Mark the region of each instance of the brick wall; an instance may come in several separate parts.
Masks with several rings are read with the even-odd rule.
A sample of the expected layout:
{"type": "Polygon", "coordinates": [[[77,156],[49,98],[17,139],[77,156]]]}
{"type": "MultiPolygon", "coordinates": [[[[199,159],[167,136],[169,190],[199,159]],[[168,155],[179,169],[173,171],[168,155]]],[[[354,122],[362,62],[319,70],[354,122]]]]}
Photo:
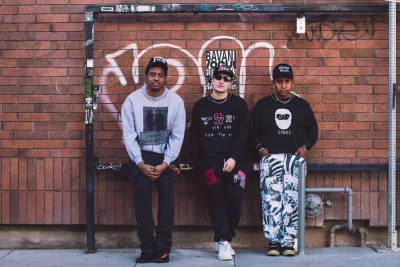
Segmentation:
{"type": "MultiPolygon", "coordinates": [[[[250,110],[260,98],[271,92],[269,67],[269,60],[273,58],[273,65],[285,61],[294,67],[296,85],[294,91],[309,101],[316,114],[320,129],[318,144],[310,151],[308,163],[386,163],[388,151],[388,38],[386,14],[326,14],[307,14],[307,35],[296,35],[296,14],[112,14],[100,15],[95,20],[94,59],[94,84],[101,86],[99,107],[95,114],[95,156],[103,163],[125,163],[127,159],[120,128],[120,108],[127,95],[143,84],[144,66],[152,55],[160,55],[182,65],[183,73],[172,66],[168,82],[184,99],[189,120],[193,103],[203,95],[197,59],[199,52],[203,51],[201,62],[204,71],[205,50],[236,50],[238,73],[245,69],[245,80],[239,80],[250,110]],[[138,82],[132,76],[132,66],[134,59],[134,46],[141,56],[138,82]],[[239,44],[246,49],[253,45],[261,45],[244,58],[239,44]],[[205,43],[219,36],[228,36],[236,40],[220,39],[204,47],[205,43]],[[106,56],[115,60],[115,65],[112,69],[106,56]],[[171,48],[172,44],[183,49],[171,48]],[[268,44],[271,49],[262,48],[268,44]],[[116,70],[122,71],[117,77],[116,70]]],[[[27,0],[0,0],[0,119],[1,123],[0,140],[1,179],[0,192],[0,224],[85,224],[85,180],[84,67],[85,63],[84,4],[118,4],[125,1],[27,0]]],[[[371,226],[385,226],[387,222],[387,173],[309,173],[307,183],[309,187],[336,187],[351,186],[354,191],[354,219],[367,220],[371,226]]],[[[132,185],[126,182],[126,172],[97,172],[95,176],[95,191],[96,223],[110,225],[134,225],[132,185]]],[[[195,173],[187,172],[176,180],[176,222],[180,225],[209,225],[202,186],[195,173]]],[[[257,174],[252,174],[247,186],[243,220],[243,225],[260,225],[261,221],[257,174]]],[[[333,201],[333,206],[317,217],[309,219],[307,224],[321,226],[324,220],[346,220],[346,195],[325,193],[324,199],[333,201]]],[[[270,3],[331,3],[334,1],[289,0],[270,3]]],[[[377,0],[335,1],[339,3],[383,3],[377,0]]],[[[188,155],[190,144],[185,140],[182,156],[188,155]]],[[[166,4],[171,1],[155,1],[166,4]]],[[[135,1],[139,4],[148,1],[135,1]]]]}

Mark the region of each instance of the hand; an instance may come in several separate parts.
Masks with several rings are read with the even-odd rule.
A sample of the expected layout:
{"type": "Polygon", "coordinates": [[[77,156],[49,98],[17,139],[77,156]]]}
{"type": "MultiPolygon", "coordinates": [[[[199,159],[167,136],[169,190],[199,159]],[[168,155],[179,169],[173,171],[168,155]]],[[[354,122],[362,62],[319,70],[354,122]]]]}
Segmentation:
{"type": "Polygon", "coordinates": [[[261,158],[262,158],[269,154],[269,153],[268,149],[264,148],[262,148],[259,153],[260,157],[261,158]]]}
{"type": "Polygon", "coordinates": [[[303,147],[299,147],[296,152],[295,154],[298,155],[296,154],[300,154],[301,157],[305,159],[307,158],[307,150],[306,148],[302,146],[303,147]]]}
{"type": "Polygon", "coordinates": [[[157,178],[164,172],[166,171],[169,166],[166,162],[164,162],[161,164],[156,166],[155,169],[155,174],[159,176],[157,178]]]}
{"type": "Polygon", "coordinates": [[[159,178],[160,175],[156,173],[156,167],[155,167],[151,165],[145,164],[144,162],[140,162],[137,166],[143,174],[151,180],[153,181],[158,178],[159,178]]]}
{"type": "Polygon", "coordinates": [[[234,159],[230,158],[224,163],[223,171],[226,172],[230,172],[234,169],[236,162],[234,159]]]}

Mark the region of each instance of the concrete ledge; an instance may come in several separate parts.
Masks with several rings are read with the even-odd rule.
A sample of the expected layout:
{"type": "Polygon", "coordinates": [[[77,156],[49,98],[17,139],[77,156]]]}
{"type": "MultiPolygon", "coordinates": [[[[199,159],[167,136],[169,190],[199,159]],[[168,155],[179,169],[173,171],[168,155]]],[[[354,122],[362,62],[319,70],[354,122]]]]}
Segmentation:
{"type": "MultiPolygon", "coordinates": [[[[67,249],[77,248],[86,249],[86,234],[84,226],[30,226],[26,225],[12,226],[0,225],[0,249],[56,249],[60,248],[67,249]]],[[[132,226],[98,226],[95,228],[96,248],[135,248],[139,247],[139,241],[137,237],[137,228],[132,226]]],[[[199,226],[192,226],[188,227],[176,226],[173,235],[173,248],[212,248],[214,244],[212,239],[213,235],[211,227],[199,226]]],[[[233,245],[237,248],[265,248],[267,244],[261,227],[240,227],[237,232],[237,236],[234,238],[233,245]]],[[[329,244],[329,232],[331,225],[343,223],[340,221],[333,221],[331,222],[325,222],[325,227],[314,227],[306,229],[305,240],[306,247],[327,247],[329,244]]],[[[387,228],[370,228],[364,227],[367,233],[367,245],[377,245],[379,246],[387,244],[387,228]]],[[[360,237],[346,231],[338,231],[335,236],[335,246],[361,246],[360,237]]],[[[398,239],[400,241],[400,233],[398,239]]]]}

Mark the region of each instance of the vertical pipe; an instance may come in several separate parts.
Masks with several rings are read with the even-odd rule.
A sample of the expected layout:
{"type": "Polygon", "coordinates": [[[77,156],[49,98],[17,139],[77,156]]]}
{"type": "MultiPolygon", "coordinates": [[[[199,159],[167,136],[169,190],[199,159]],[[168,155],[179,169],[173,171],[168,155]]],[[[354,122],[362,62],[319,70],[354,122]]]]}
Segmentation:
{"type": "Polygon", "coordinates": [[[94,157],[93,148],[93,29],[93,10],[87,5],[85,15],[85,46],[86,52],[85,75],[86,79],[85,88],[85,123],[86,145],[85,153],[86,159],[86,213],[87,249],[86,253],[94,253],[96,250],[95,246],[94,227],[94,196],[93,165],[94,157]]]}
{"type": "Polygon", "coordinates": [[[297,254],[300,255],[304,255],[304,250],[305,244],[304,240],[305,230],[305,179],[307,170],[306,167],[306,162],[304,161],[299,164],[298,187],[298,243],[297,254]]]}
{"type": "Polygon", "coordinates": [[[353,230],[352,219],[352,192],[353,192],[351,188],[346,187],[345,189],[346,189],[348,199],[347,204],[347,227],[348,231],[352,231],[353,230]]]}
{"type": "Polygon", "coordinates": [[[397,249],[397,241],[396,220],[396,2],[392,0],[389,4],[389,76],[389,101],[388,105],[389,109],[389,156],[388,163],[389,161],[388,178],[388,225],[388,247],[393,250],[397,249]]]}

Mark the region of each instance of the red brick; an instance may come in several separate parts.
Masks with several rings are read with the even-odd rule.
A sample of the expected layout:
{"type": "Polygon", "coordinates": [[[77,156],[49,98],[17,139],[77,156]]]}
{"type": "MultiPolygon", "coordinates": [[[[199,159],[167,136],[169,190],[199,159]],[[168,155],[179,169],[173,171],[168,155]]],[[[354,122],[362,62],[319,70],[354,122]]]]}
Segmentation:
{"type": "Polygon", "coordinates": [[[22,131],[17,131],[16,135],[16,139],[19,140],[45,140],[49,138],[49,136],[48,132],[42,131],[44,132],[36,131],[28,131],[30,132],[25,131],[21,132],[22,131]]]}
{"type": "Polygon", "coordinates": [[[343,41],[331,40],[328,42],[322,42],[322,48],[327,49],[348,49],[355,48],[355,41],[343,41]]]}
{"type": "Polygon", "coordinates": [[[2,149],[3,148],[32,148],[33,146],[33,145],[32,141],[28,141],[14,140],[1,140],[2,149]]]}
{"type": "MultiPolygon", "coordinates": [[[[77,191],[79,190],[80,178],[80,163],[79,159],[71,159],[71,190],[75,190],[77,191]]],[[[70,142],[72,141],[67,141],[70,142]]]]}
{"type": "Polygon", "coordinates": [[[315,148],[324,149],[335,149],[339,148],[338,143],[339,145],[338,141],[334,140],[318,140],[318,142],[316,144],[315,148]]]}
{"type": "Polygon", "coordinates": [[[0,77],[0,85],[17,85],[17,78],[15,77],[4,78],[0,77]]]}
{"type": "Polygon", "coordinates": [[[34,148],[65,148],[66,146],[65,141],[61,140],[46,140],[38,141],[40,140],[35,140],[34,143],[34,148]]]}
{"type": "Polygon", "coordinates": [[[36,211],[35,209],[36,224],[44,224],[45,222],[45,196],[44,192],[36,192],[36,206],[35,204],[36,211]]]}
{"type": "Polygon", "coordinates": [[[33,58],[34,52],[33,50],[18,50],[18,52],[11,50],[4,50],[6,51],[2,51],[2,57],[5,58],[33,58]]]}
{"type": "Polygon", "coordinates": [[[373,108],[373,105],[371,104],[341,104],[340,107],[340,111],[345,113],[346,112],[354,112],[361,113],[372,112],[373,108]]]}
{"type": "Polygon", "coordinates": [[[16,67],[17,65],[17,61],[13,59],[2,59],[0,62],[0,67],[16,67]]]}
{"type": "MultiPolygon", "coordinates": [[[[309,49],[311,50],[307,50],[307,57],[310,58],[314,57],[323,58],[338,58],[339,56],[339,50],[335,49],[309,49]]],[[[344,49],[340,50],[343,51],[344,49]]]]}
{"type": "MultiPolygon", "coordinates": [[[[17,99],[16,96],[10,95],[3,95],[5,96],[0,96],[0,102],[1,104],[10,103],[14,103],[18,102],[15,100],[17,99]]],[[[5,116],[9,115],[13,115],[11,114],[4,114],[5,116]]]]}
{"type": "MultiPolygon", "coordinates": [[[[51,8],[52,13],[56,13],[65,14],[69,13],[70,14],[78,14],[83,18],[82,14],[85,12],[85,7],[82,5],[73,5],[69,6],[67,5],[64,5],[60,6],[52,6],[52,10],[51,8]]],[[[67,0],[63,2],[67,2],[65,3],[68,4],[68,1],[67,0]]],[[[96,31],[97,29],[97,24],[96,26],[96,31]]]]}
{"type": "MultiPolygon", "coordinates": [[[[70,131],[75,131],[79,130],[81,131],[85,130],[85,124],[82,122],[68,122],[67,125],[67,130],[70,131]]],[[[110,138],[101,138],[104,139],[115,139],[115,135],[116,134],[112,133],[110,138]],[[111,137],[114,136],[114,138],[111,137]]],[[[95,136],[100,136],[98,135],[97,135],[95,136]]],[[[100,132],[99,134],[101,134],[100,132]]]]}
{"type": "Polygon", "coordinates": [[[19,207],[18,203],[19,199],[18,192],[10,192],[10,210],[9,223],[12,224],[16,224],[18,223],[19,211],[19,207]]]}
{"type": "Polygon", "coordinates": [[[53,159],[51,158],[46,158],[45,161],[45,167],[46,165],[45,172],[45,190],[53,190],[53,176],[54,170],[53,165],[53,159]]]}
{"type": "Polygon", "coordinates": [[[77,150],[79,149],[52,149],[51,152],[51,156],[54,157],[59,157],[66,158],[70,157],[74,158],[83,157],[84,155],[84,151],[83,149],[77,150]]]}
{"type": "Polygon", "coordinates": [[[18,182],[19,184],[18,177],[18,170],[19,172],[18,165],[18,159],[16,158],[12,158],[10,161],[10,175],[11,181],[10,186],[10,190],[18,190],[18,182]]]}
{"type": "Polygon", "coordinates": [[[372,148],[372,141],[370,140],[340,140],[339,143],[339,148],[342,149],[348,149],[353,148],[351,149],[364,148],[372,148]]]}
{"type": "MultiPolygon", "coordinates": [[[[37,95],[33,96],[19,96],[18,99],[18,103],[49,103],[50,101],[50,96],[42,95],[37,95]]],[[[44,115],[42,114],[37,114],[40,115],[44,115]]],[[[34,114],[29,114],[32,115],[34,114]]]]}
{"type": "MultiPolygon", "coordinates": [[[[85,141],[83,140],[68,140],[67,143],[67,148],[72,149],[84,149],[85,147],[85,141]]],[[[96,138],[97,140],[99,136],[96,133],[96,138]]]]}
{"type": "Polygon", "coordinates": [[[84,138],[84,136],[83,131],[67,131],[63,132],[57,131],[53,131],[49,133],[51,134],[50,135],[49,139],[52,140],[80,140],[84,138]]]}
{"type": "Polygon", "coordinates": [[[69,192],[63,192],[62,203],[62,223],[65,224],[71,224],[71,193],[69,192]]]}
{"type": "Polygon", "coordinates": [[[327,113],[338,112],[339,110],[339,104],[311,104],[313,111],[317,113],[318,112],[327,113]]]}
{"type": "Polygon", "coordinates": [[[373,131],[357,131],[356,134],[356,139],[365,139],[369,140],[382,139],[387,139],[387,133],[386,135],[384,131],[375,132],[373,131]]]}
{"type": "Polygon", "coordinates": [[[386,140],[374,140],[373,143],[373,148],[378,149],[382,149],[386,148],[385,149],[389,148],[388,141],[386,140]]]}
{"type": "Polygon", "coordinates": [[[17,119],[17,114],[15,113],[0,113],[0,121],[16,121],[17,119]]]}
{"type": "Polygon", "coordinates": [[[382,103],[386,104],[388,101],[388,96],[386,95],[357,95],[356,98],[356,102],[359,103],[382,103]]]}
{"type": "MultiPolygon", "coordinates": [[[[51,61],[49,60],[30,59],[24,59],[26,60],[18,60],[18,67],[23,68],[31,68],[46,67],[50,67],[51,65],[51,61]]],[[[38,51],[35,52],[38,53],[38,51]]]]}
{"type": "MultiPolygon", "coordinates": [[[[339,124],[336,122],[319,122],[318,125],[318,130],[321,131],[337,131],[339,128],[339,124]]],[[[111,141],[107,141],[107,143],[109,142],[111,141]]]]}
{"type": "Polygon", "coordinates": [[[54,130],[61,131],[66,129],[66,124],[62,122],[35,122],[34,125],[34,129],[40,131],[50,131],[54,130]]]}
{"type": "Polygon", "coordinates": [[[378,157],[387,158],[388,152],[388,150],[386,149],[366,149],[362,150],[357,150],[356,157],[359,158],[376,158],[378,157]]]}
{"type": "Polygon", "coordinates": [[[63,68],[35,68],[36,76],[66,76],[67,74],[67,70],[63,68]]]}
{"type": "Polygon", "coordinates": [[[339,73],[339,68],[337,67],[308,67],[307,70],[307,75],[325,76],[326,74],[327,76],[338,75],[339,73]]]}
{"type": "Polygon", "coordinates": [[[356,155],[356,150],[354,149],[336,149],[338,150],[332,149],[328,149],[330,150],[324,150],[322,154],[323,157],[326,158],[354,158],[356,155]]]}
{"type": "Polygon", "coordinates": [[[378,66],[387,67],[388,65],[388,59],[380,58],[376,58],[372,59],[356,59],[356,66],[361,66],[361,67],[365,66],[380,67],[378,66]]]}
{"type": "Polygon", "coordinates": [[[372,123],[370,122],[340,122],[340,130],[372,130],[372,123]]]}
{"type": "Polygon", "coordinates": [[[83,31],[84,29],[84,24],[82,23],[58,23],[52,25],[52,31],[65,32],[69,32],[73,31],[74,32],[79,31],[83,31]]]}
{"type": "Polygon", "coordinates": [[[6,157],[10,158],[17,157],[17,149],[3,149],[1,150],[0,151],[0,157],[6,157]]]}
{"type": "Polygon", "coordinates": [[[321,135],[321,139],[326,139],[339,140],[343,140],[348,139],[353,140],[355,135],[354,136],[354,132],[350,131],[328,131],[326,132],[322,132],[321,135]]]}
{"type": "MultiPolygon", "coordinates": [[[[383,130],[387,131],[389,128],[388,122],[373,122],[373,130],[376,131],[381,131],[383,130]]],[[[396,126],[396,128],[400,126],[398,123],[396,126]]]]}
{"type": "Polygon", "coordinates": [[[36,212],[35,206],[36,202],[35,193],[36,192],[28,191],[27,202],[28,200],[28,224],[35,224],[35,210],[36,212]]]}
{"type": "Polygon", "coordinates": [[[47,6],[19,6],[19,14],[35,14],[46,13],[50,13],[50,7],[49,5],[47,6]]]}
{"type": "Polygon", "coordinates": [[[340,71],[340,75],[349,75],[353,76],[358,75],[372,75],[373,73],[373,68],[371,67],[356,67],[358,68],[352,67],[342,67],[340,71]]]}
{"type": "Polygon", "coordinates": [[[341,49],[340,52],[340,57],[343,58],[369,58],[373,57],[373,50],[367,49],[341,49]]]}
{"type": "Polygon", "coordinates": [[[0,15],[11,14],[18,14],[18,7],[16,6],[14,7],[2,7],[0,10],[0,15]]]}
{"type": "Polygon", "coordinates": [[[388,42],[385,40],[377,41],[379,40],[358,40],[356,43],[356,48],[364,48],[367,50],[373,51],[373,48],[381,49],[384,48],[388,48],[388,42]]]}
{"type": "Polygon", "coordinates": [[[51,78],[45,77],[20,77],[19,80],[19,84],[22,85],[50,85],[51,82],[51,78]]]}
{"type": "Polygon", "coordinates": [[[35,190],[36,186],[36,159],[34,158],[28,158],[27,161],[27,168],[29,171],[28,170],[27,181],[27,186],[28,190],[35,190]]]}
{"type": "Polygon", "coordinates": [[[38,14],[37,17],[37,22],[41,23],[42,22],[55,22],[60,23],[65,22],[69,22],[69,15],[67,14],[38,14]]]}
{"type": "Polygon", "coordinates": [[[62,187],[64,191],[71,190],[71,163],[70,159],[63,159],[62,162],[62,187]]]}
{"type": "Polygon", "coordinates": [[[53,193],[51,192],[45,192],[45,224],[53,224],[53,193]]]}
{"type": "Polygon", "coordinates": [[[29,122],[3,122],[2,125],[2,130],[9,130],[28,131],[33,130],[33,123],[29,122]]]}
{"type": "Polygon", "coordinates": [[[7,68],[3,68],[3,76],[14,76],[18,77],[23,76],[34,76],[35,70],[33,69],[23,69],[7,68]]]}
{"type": "Polygon", "coordinates": [[[347,95],[343,94],[339,95],[325,94],[327,95],[322,95],[322,103],[354,103],[354,95],[347,95]]]}
{"type": "MultiPolygon", "coordinates": [[[[52,114],[51,115],[51,121],[76,121],[83,122],[84,120],[84,114],[80,114],[78,113],[74,114],[68,113],[70,114],[54,113],[52,114]]],[[[68,127],[67,125],[67,129],[68,131],[68,127]]],[[[98,121],[97,118],[96,121],[98,121]]]]}
{"type": "Polygon", "coordinates": [[[355,84],[355,78],[351,76],[323,76],[321,77],[322,81],[322,84],[355,84]]]}
{"type": "Polygon", "coordinates": [[[66,112],[68,106],[65,104],[36,104],[35,107],[35,112],[52,113],[57,113],[66,112]]]}
{"type": "MultiPolygon", "coordinates": [[[[14,32],[18,31],[18,25],[16,24],[2,24],[4,25],[0,25],[0,31],[3,32],[14,32]]],[[[9,46],[14,42],[4,42],[0,47],[3,49],[13,49],[9,46]]]]}
{"type": "Polygon", "coordinates": [[[21,41],[30,40],[34,41],[36,38],[36,33],[34,32],[5,32],[3,35],[3,40],[12,40],[21,41]]]}
{"type": "Polygon", "coordinates": [[[16,15],[4,15],[4,23],[35,23],[36,21],[36,15],[30,15],[32,14],[27,15],[23,15],[20,14],[16,15]]]}
{"type": "Polygon", "coordinates": [[[323,66],[329,67],[342,66],[356,66],[355,61],[354,59],[344,59],[328,58],[324,58],[323,61],[323,66]]]}
{"type": "Polygon", "coordinates": [[[62,192],[54,192],[53,201],[53,223],[56,224],[62,224],[62,211],[63,207],[62,202],[62,192]]]}
{"type": "Polygon", "coordinates": [[[37,32],[36,35],[36,40],[46,40],[44,41],[53,40],[67,40],[67,33],[65,32],[37,32]]]}
{"type": "Polygon", "coordinates": [[[17,156],[20,157],[35,157],[33,158],[48,157],[49,155],[49,151],[45,149],[18,149],[17,152],[17,156]]]}
{"type": "Polygon", "coordinates": [[[79,224],[79,211],[80,207],[79,202],[80,202],[79,197],[79,192],[76,192],[72,191],[71,194],[71,224],[79,224]]]}
{"type": "Polygon", "coordinates": [[[27,192],[18,192],[18,206],[19,204],[18,211],[19,215],[18,220],[18,224],[27,224],[27,210],[28,206],[27,199],[27,192]]]}
{"type": "Polygon", "coordinates": [[[357,114],[357,121],[386,121],[388,117],[387,118],[387,114],[381,113],[376,114],[366,113],[361,113],[357,114]]]}
{"type": "Polygon", "coordinates": [[[18,27],[19,31],[22,32],[26,31],[29,32],[46,32],[50,31],[50,25],[48,24],[19,24],[18,27]]]}

